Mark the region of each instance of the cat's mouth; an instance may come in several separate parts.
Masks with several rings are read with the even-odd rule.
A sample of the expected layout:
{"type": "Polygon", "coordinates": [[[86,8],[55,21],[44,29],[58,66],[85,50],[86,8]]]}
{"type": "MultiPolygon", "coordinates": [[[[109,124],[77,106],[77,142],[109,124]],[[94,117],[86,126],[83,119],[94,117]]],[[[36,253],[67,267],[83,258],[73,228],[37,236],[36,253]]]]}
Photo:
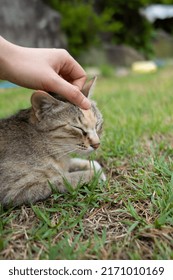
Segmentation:
{"type": "Polygon", "coordinates": [[[88,147],[83,144],[79,144],[77,145],[78,147],[79,152],[82,153],[90,153],[97,149],[99,147],[100,143],[96,143],[98,144],[94,144],[89,146],[88,147]]]}

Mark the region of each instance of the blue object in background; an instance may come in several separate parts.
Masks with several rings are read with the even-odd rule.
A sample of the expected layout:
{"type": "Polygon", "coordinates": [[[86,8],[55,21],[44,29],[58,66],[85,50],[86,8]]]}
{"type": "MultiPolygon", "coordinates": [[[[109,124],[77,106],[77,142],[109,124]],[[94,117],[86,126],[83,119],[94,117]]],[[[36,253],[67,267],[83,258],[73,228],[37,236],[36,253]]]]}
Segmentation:
{"type": "Polygon", "coordinates": [[[19,86],[17,85],[7,81],[2,81],[4,82],[0,82],[0,87],[1,89],[14,88],[19,86]]]}

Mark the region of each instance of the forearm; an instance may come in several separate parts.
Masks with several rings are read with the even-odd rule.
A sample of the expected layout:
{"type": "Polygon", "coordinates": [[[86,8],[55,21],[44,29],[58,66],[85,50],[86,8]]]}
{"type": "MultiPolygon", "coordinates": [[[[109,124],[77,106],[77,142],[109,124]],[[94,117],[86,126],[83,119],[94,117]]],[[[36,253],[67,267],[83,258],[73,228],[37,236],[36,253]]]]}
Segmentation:
{"type": "Polygon", "coordinates": [[[68,52],[62,49],[31,48],[23,47],[13,44],[9,42],[0,36],[0,79],[9,81],[18,84],[18,85],[32,89],[40,89],[40,90],[56,92],[62,95],[70,101],[84,109],[88,109],[91,105],[89,101],[81,92],[81,90],[85,82],[86,78],[85,72],[81,66],[72,58],[68,52]]]}
{"type": "Polygon", "coordinates": [[[15,64],[15,58],[17,57],[18,49],[18,48],[22,48],[9,42],[2,37],[0,35],[0,79],[3,80],[8,80],[12,82],[15,82],[15,68],[17,68],[15,64]]]}
{"type": "Polygon", "coordinates": [[[11,68],[12,58],[15,52],[15,45],[14,45],[7,41],[2,37],[0,35],[0,79],[4,80],[7,79],[8,79],[8,74],[10,66],[11,68]]]}
{"type": "Polygon", "coordinates": [[[22,86],[31,88],[35,88],[35,84],[32,81],[34,80],[34,76],[38,76],[38,70],[37,70],[35,61],[36,61],[34,54],[35,52],[39,53],[39,49],[35,49],[23,47],[13,44],[2,37],[0,35],[0,79],[5,80],[7,80],[22,86]],[[33,54],[32,50],[36,50],[33,54]]]}

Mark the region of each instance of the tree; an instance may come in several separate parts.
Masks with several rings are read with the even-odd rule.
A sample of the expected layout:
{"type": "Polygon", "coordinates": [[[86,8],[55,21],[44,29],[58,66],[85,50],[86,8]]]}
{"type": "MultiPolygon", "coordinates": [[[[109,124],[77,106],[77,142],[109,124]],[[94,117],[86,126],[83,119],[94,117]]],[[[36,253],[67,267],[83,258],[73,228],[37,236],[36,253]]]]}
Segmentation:
{"type": "Polygon", "coordinates": [[[144,7],[150,4],[156,3],[170,4],[173,0],[134,0],[132,1],[120,0],[48,0],[42,0],[61,13],[62,17],[62,28],[68,39],[68,46],[69,50],[73,56],[78,56],[83,51],[93,45],[97,45],[101,44],[103,38],[105,38],[103,35],[107,34],[106,38],[109,43],[124,44],[132,46],[147,56],[151,54],[152,51],[150,43],[153,30],[153,25],[140,15],[139,10],[144,7]]]}

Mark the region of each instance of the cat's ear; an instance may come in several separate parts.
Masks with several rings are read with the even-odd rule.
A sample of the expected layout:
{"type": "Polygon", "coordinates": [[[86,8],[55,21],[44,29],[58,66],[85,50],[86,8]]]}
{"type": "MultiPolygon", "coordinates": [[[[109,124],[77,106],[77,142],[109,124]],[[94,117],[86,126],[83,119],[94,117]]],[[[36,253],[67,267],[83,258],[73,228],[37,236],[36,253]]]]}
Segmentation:
{"type": "Polygon", "coordinates": [[[31,102],[33,110],[35,115],[38,120],[41,120],[42,115],[43,111],[51,107],[51,106],[56,104],[57,106],[58,101],[46,92],[39,90],[38,90],[34,92],[31,97],[31,102]]]}
{"type": "Polygon", "coordinates": [[[96,76],[93,78],[85,84],[82,90],[81,90],[84,95],[89,98],[90,98],[93,92],[97,78],[97,76],[96,76]]]}

